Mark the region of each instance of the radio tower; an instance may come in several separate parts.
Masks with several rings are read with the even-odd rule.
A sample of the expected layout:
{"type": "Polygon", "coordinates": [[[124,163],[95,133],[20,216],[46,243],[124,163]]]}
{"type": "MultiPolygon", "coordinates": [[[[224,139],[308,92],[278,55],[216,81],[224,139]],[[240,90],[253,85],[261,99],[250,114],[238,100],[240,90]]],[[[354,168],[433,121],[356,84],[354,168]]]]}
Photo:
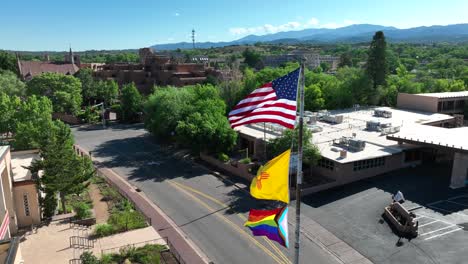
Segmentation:
{"type": "Polygon", "coordinates": [[[192,29],[192,37],[193,49],[195,49],[195,31],[196,30],[192,29]]]}

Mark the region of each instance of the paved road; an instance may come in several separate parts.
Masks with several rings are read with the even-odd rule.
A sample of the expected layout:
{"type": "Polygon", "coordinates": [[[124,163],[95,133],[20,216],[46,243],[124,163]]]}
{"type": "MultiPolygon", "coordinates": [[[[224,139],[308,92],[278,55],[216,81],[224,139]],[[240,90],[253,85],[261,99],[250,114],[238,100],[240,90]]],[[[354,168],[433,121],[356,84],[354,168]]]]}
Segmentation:
{"type": "MultiPolygon", "coordinates": [[[[138,126],[114,126],[105,130],[99,127],[91,128],[77,127],[72,129],[77,144],[92,152],[93,157],[125,178],[134,185],[138,187],[173,219],[208,256],[215,263],[290,263],[293,255],[293,248],[285,249],[275,243],[263,238],[251,236],[249,230],[243,226],[249,207],[259,205],[249,195],[240,189],[245,183],[233,183],[228,181],[224,181],[210,174],[205,170],[173,156],[174,151],[161,149],[151,138],[142,127],[138,126]]],[[[301,263],[339,263],[315,243],[302,236],[301,263]]],[[[290,242],[293,242],[293,229],[289,229],[290,242]]]]}

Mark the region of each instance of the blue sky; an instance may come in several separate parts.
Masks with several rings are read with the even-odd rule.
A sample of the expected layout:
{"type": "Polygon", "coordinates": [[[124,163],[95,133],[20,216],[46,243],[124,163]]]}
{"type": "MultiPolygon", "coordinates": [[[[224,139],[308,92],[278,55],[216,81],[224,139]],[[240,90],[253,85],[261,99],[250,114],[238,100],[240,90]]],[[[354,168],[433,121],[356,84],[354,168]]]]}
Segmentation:
{"type": "Polygon", "coordinates": [[[67,50],[70,43],[75,50],[139,48],[156,44],[190,41],[191,29],[195,28],[197,41],[229,41],[251,34],[261,35],[281,31],[328,27],[333,28],[360,23],[376,24],[406,28],[418,26],[441,25],[460,23],[468,23],[468,0],[324,0],[270,0],[266,1],[254,0],[203,0],[199,1],[179,0],[168,1],[122,0],[97,0],[63,1],[41,0],[16,1],[6,0],[0,6],[0,49],[25,50],[67,50]]]}

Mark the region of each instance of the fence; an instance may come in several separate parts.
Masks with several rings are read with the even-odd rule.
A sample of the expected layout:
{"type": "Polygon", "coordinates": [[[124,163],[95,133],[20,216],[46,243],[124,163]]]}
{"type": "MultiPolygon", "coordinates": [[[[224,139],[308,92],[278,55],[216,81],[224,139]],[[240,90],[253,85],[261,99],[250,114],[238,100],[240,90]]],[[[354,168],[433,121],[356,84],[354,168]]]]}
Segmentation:
{"type": "Polygon", "coordinates": [[[70,244],[70,248],[94,248],[94,241],[85,237],[77,236],[71,236],[69,239],[70,244]]]}

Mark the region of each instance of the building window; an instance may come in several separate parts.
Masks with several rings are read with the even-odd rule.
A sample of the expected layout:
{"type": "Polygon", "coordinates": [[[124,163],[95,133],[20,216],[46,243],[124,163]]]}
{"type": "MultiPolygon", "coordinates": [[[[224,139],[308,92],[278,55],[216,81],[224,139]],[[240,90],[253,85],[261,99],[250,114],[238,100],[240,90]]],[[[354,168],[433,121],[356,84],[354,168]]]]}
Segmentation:
{"type": "Polygon", "coordinates": [[[324,168],[328,169],[332,171],[334,170],[334,163],[335,165],[334,161],[333,161],[325,158],[321,158],[318,162],[318,166],[324,168]]]}
{"type": "Polygon", "coordinates": [[[29,203],[27,194],[23,194],[23,199],[25,214],[26,216],[30,216],[29,203]]]}
{"type": "Polygon", "coordinates": [[[379,158],[371,159],[356,161],[353,164],[353,170],[356,171],[372,168],[384,166],[385,164],[385,157],[381,157],[379,158]]]}

